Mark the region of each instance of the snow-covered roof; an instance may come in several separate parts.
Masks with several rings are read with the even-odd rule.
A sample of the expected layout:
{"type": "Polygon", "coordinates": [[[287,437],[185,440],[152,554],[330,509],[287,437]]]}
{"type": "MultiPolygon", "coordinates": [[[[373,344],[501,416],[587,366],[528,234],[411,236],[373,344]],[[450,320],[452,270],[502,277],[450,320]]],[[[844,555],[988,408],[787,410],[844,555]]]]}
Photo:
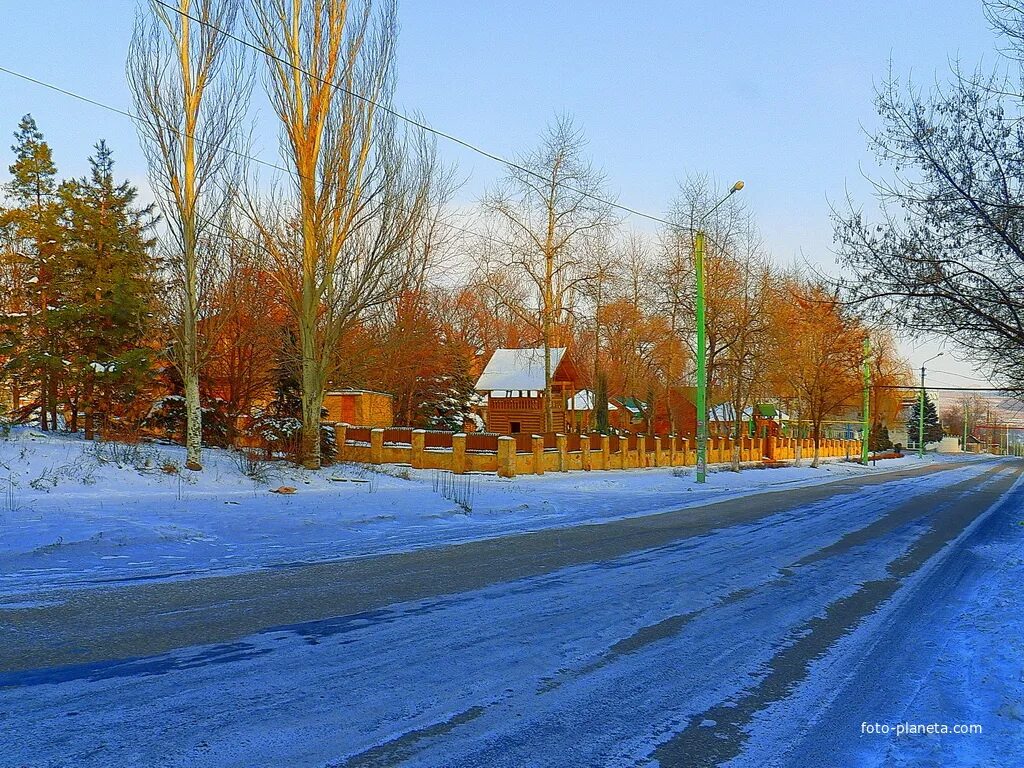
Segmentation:
{"type": "MultiPolygon", "coordinates": [[[[544,349],[542,348],[500,349],[495,350],[477,382],[475,389],[483,391],[545,390],[545,374],[544,349]]],[[[552,348],[550,352],[552,374],[557,369],[565,353],[565,348],[552,348]]]]}
{"type": "MultiPolygon", "coordinates": [[[[567,399],[567,408],[578,411],[586,411],[593,410],[595,406],[594,394],[588,390],[582,390],[576,394],[573,398],[567,399]]],[[[618,410],[617,406],[610,402],[608,404],[608,410],[613,411],[618,410]]]]}

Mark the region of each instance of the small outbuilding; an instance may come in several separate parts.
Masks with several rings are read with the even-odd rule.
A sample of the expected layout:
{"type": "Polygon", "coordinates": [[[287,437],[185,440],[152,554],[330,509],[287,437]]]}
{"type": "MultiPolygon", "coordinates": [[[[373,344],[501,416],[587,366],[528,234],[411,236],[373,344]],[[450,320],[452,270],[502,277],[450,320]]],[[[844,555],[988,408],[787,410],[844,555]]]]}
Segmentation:
{"type": "Polygon", "coordinates": [[[329,422],[379,428],[386,428],[394,425],[393,398],[391,394],[367,390],[348,389],[325,392],[323,406],[327,413],[325,420],[329,422]]]}

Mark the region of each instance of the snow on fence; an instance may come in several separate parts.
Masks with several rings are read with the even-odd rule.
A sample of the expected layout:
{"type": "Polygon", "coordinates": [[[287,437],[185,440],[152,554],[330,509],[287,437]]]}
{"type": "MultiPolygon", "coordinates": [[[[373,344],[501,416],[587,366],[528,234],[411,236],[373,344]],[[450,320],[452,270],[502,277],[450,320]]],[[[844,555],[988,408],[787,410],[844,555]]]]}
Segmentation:
{"type": "MultiPolygon", "coordinates": [[[[696,464],[696,453],[692,439],[682,436],[629,435],[625,436],[593,434],[500,435],[484,433],[453,433],[404,428],[374,428],[335,425],[340,460],[374,464],[406,464],[418,469],[446,470],[459,474],[470,472],[495,472],[504,477],[551,472],[627,469],[666,466],[692,466],[696,464]]],[[[759,438],[742,437],[739,442],[742,462],[776,462],[795,459],[798,445],[803,457],[809,459],[814,453],[813,440],[775,437],[759,438]]],[[[821,439],[820,457],[854,457],[860,455],[860,442],[855,440],[821,439]]],[[[727,464],[733,460],[734,441],[725,437],[708,437],[708,464],[727,464]]]]}

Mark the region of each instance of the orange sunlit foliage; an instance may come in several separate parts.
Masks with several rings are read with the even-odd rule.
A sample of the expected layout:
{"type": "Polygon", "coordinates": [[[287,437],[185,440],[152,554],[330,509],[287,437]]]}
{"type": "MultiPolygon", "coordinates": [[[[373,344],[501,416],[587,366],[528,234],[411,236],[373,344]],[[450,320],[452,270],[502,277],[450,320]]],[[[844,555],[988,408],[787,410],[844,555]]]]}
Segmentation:
{"type": "Polygon", "coordinates": [[[861,368],[866,330],[855,318],[849,316],[833,294],[821,285],[790,280],[787,286],[790,300],[777,304],[773,324],[776,337],[776,364],[772,372],[773,382],[795,416],[807,426],[815,444],[814,464],[818,462],[818,450],[823,428],[828,421],[842,415],[845,409],[858,407],[858,400],[862,392],[861,368]]]}

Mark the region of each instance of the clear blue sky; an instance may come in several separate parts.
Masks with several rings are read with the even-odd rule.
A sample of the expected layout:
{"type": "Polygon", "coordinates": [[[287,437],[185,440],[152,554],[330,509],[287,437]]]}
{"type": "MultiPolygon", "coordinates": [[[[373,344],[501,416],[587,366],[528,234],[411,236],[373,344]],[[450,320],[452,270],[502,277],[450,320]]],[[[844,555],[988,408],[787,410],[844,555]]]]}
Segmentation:
{"type": "MultiPolygon", "coordinates": [[[[400,11],[399,106],[422,114],[433,125],[506,156],[532,145],[547,120],[561,110],[573,114],[589,136],[591,153],[623,203],[658,214],[664,213],[679,180],[692,173],[710,172],[725,185],[740,177],[748,184],[743,195],[758,219],[774,258],[783,263],[802,256],[830,264],[831,232],[827,200],[842,200],[847,189],[863,200],[869,193],[860,171],[872,167],[862,128],[874,125],[873,85],[885,77],[891,57],[896,72],[926,84],[947,74],[951,56],[970,64],[995,61],[994,42],[977,0],[733,0],[648,1],[588,0],[497,2],[489,0],[403,0],[400,11]]],[[[0,0],[5,44],[0,50],[0,64],[120,107],[131,105],[122,73],[136,0],[0,0]]],[[[93,141],[104,137],[114,148],[121,173],[145,185],[145,166],[131,125],[125,119],[0,74],[0,132],[10,135],[21,115],[31,111],[52,144],[62,174],[82,174],[93,141]]],[[[442,143],[442,150],[470,179],[461,194],[469,202],[501,172],[494,163],[442,143]]],[[[276,144],[265,114],[256,152],[275,161],[276,144]]],[[[947,358],[933,366],[969,375],[970,369],[947,358]]],[[[908,351],[915,363],[935,352],[928,346],[908,351]]],[[[935,376],[935,384],[964,385],[966,379],[935,376]]]]}

